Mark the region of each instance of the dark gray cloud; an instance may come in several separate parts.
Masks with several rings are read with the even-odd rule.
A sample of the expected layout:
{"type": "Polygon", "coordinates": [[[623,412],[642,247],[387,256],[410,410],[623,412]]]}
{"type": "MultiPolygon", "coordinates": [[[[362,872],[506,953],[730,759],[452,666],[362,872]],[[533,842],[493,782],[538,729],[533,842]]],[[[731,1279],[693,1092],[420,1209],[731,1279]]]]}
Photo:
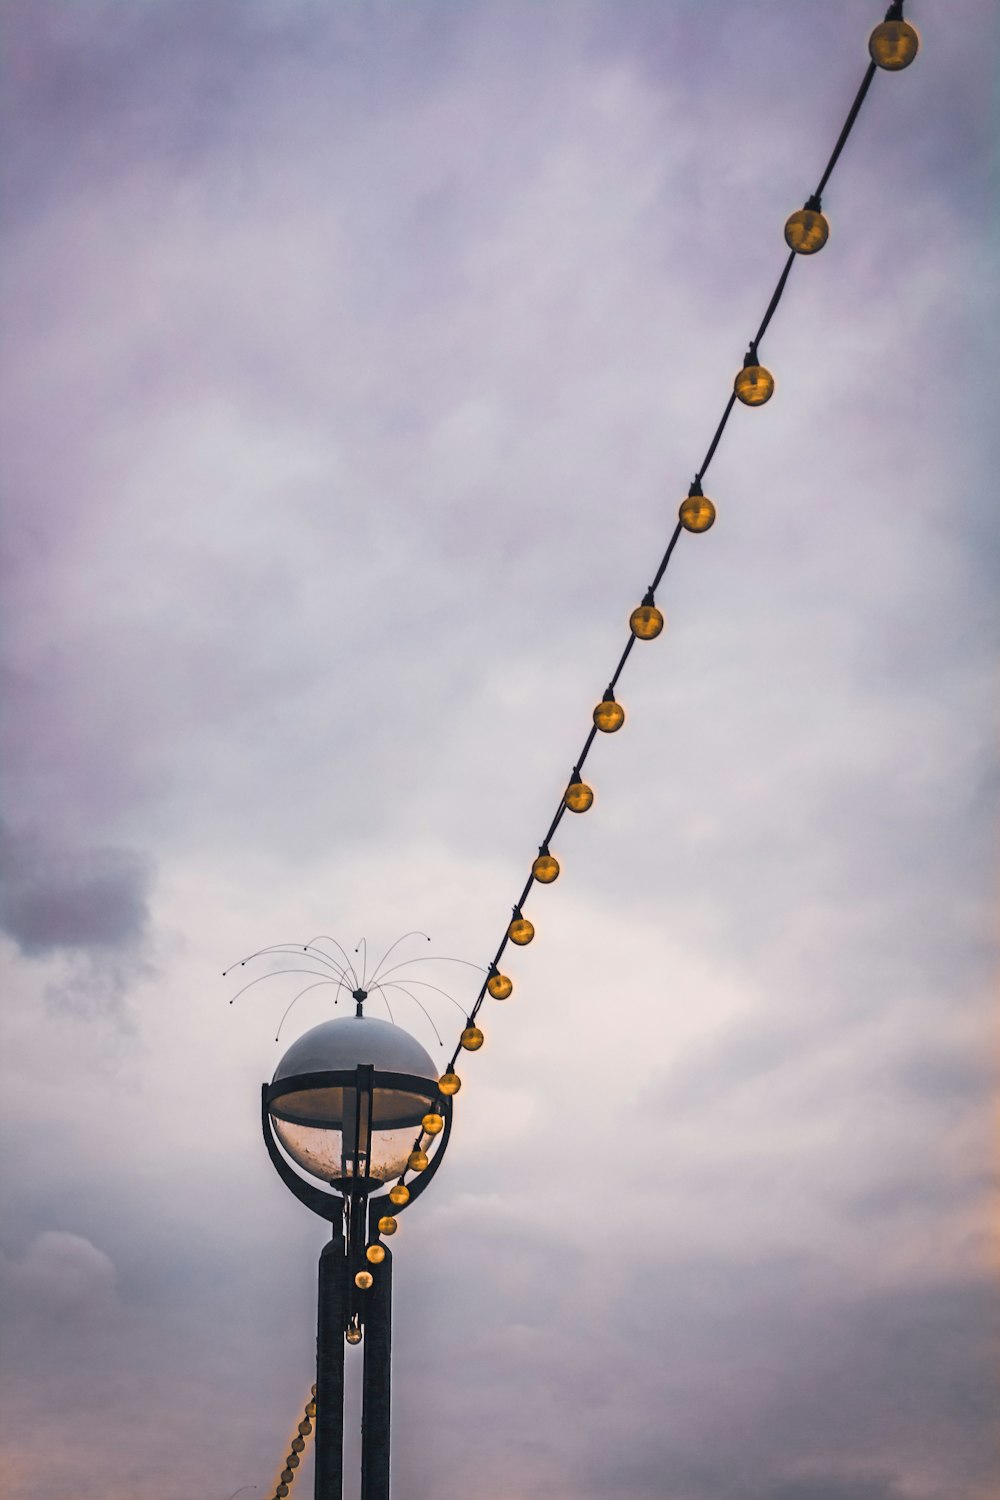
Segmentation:
{"type": "Polygon", "coordinates": [[[0,926],[27,956],[40,957],[61,949],[112,949],[136,944],[144,937],[147,923],[150,876],[147,862],[131,851],[110,848],[87,851],[54,848],[29,835],[2,831],[0,850],[6,873],[0,904],[0,926]]]}

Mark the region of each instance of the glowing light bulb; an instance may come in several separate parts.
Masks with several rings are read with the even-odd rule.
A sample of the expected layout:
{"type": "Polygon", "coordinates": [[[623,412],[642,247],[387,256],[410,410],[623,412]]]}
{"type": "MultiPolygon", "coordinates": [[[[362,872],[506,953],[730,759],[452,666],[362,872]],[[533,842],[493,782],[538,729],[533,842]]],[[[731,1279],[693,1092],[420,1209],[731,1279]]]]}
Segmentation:
{"type": "Polygon", "coordinates": [[[462,1085],[461,1080],[457,1074],[453,1072],[447,1072],[440,1077],[438,1081],[438,1090],[443,1096],[448,1097],[455,1095],[460,1091],[462,1085]]]}
{"type": "Polygon", "coordinates": [[[373,1284],[374,1279],[371,1273],[365,1270],[358,1271],[354,1278],[355,1285],[361,1290],[369,1290],[373,1284]]]}
{"type": "Polygon", "coordinates": [[[291,1452],[286,1459],[286,1467],[294,1470],[299,1465],[300,1461],[299,1455],[297,1453],[291,1452]]]}
{"type": "Polygon", "coordinates": [[[366,1258],[370,1264],[380,1264],[385,1260],[386,1250],[381,1244],[373,1243],[366,1248],[366,1258]]]}
{"type": "Polygon", "coordinates": [[[532,873],[536,881],[543,883],[551,883],[557,878],[560,872],[560,866],[555,858],[546,852],[539,855],[532,864],[532,873]]]}
{"type": "Polygon", "coordinates": [[[443,1129],[444,1123],[444,1119],[442,1115],[432,1111],[424,1116],[421,1123],[423,1131],[430,1135],[436,1135],[443,1129]]]}
{"type": "Polygon", "coordinates": [[[531,921],[516,913],[508,928],[508,936],[512,942],[519,946],[525,946],[531,942],[535,934],[535,929],[531,921]]]}
{"type": "Polygon", "coordinates": [[[598,730],[605,733],[613,733],[618,731],[622,726],[625,720],[625,711],[615,700],[610,688],[606,693],[601,703],[596,706],[593,712],[593,721],[598,730]]]}
{"type": "Polygon", "coordinates": [[[498,973],[494,973],[487,982],[487,990],[494,999],[504,1000],[512,994],[513,985],[508,976],[498,973]]]}
{"type": "Polygon", "coordinates": [[[378,1230],[380,1234],[390,1236],[396,1233],[398,1227],[396,1219],[390,1215],[384,1215],[378,1221],[378,1230]]]}
{"type": "Polygon", "coordinates": [[[283,1484],[290,1485],[294,1479],[294,1471],[290,1468],[286,1467],[282,1472],[280,1478],[283,1484]]]}
{"type": "Polygon", "coordinates": [[[356,1345],[360,1343],[362,1339],[362,1329],[353,1325],[346,1330],[346,1342],[352,1345],[356,1345]]]}
{"type": "Polygon", "coordinates": [[[899,71],[909,66],[916,57],[920,44],[919,35],[914,27],[901,19],[887,19],[874,28],[869,39],[869,51],[871,58],[879,67],[888,71],[899,71]]]}
{"type": "Polygon", "coordinates": [[[408,1157],[407,1162],[408,1169],[415,1172],[420,1172],[426,1169],[429,1159],[426,1153],[420,1149],[416,1149],[411,1151],[408,1157]]]}
{"type": "Polygon", "coordinates": [[[312,1425],[307,1419],[299,1423],[298,1430],[300,1436],[306,1437],[312,1433],[312,1425]]]}
{"type": "Polygon", "coordinates": [[[301,1437],[297,1437],[292,1440],[291,1447],[293,1453],[299,1454],[303,1452],[305,1445],[304,1441],[301,1437]]]}
{"type": "Polygon", "coordinates": [[[706,531],[713,525],[716,518],[716,510],[712,501],[702,493],[700,485],[697,481],[692,485],[688,496],[681,505],[679,511],[679,518],[682,526],[689,532],[698,533],[706,531]]]}
{"type": "Polygon", "coordinates": [[[314,1399],[307,1404],[305,1410],[305,1415],[311,1419],[315,1417],[316,1413],[316,1403],[314,1399]]]}
{"type": "Polygon", "coordinates": [[[593,790],[576,775],[564,794],[564,801],[569,810],[578,814],[585,812],[592,806],[594,799],[593,790]]]}
{"type": "Polygon", "coordinates": [[[464,1029],[461,1035],[461,1045],[463,1049],[470,1051],[477,1051],[483,1046],[485,1038],[483,1032],[476,1025],[470,1025],[464,1029]]]}
{"type": "Polygon", "coordinates": [[[393,1205],[399,1207],[403,1206],[409,1202],[411,1194],[408,1188],[402,1183],[396,1183],[390,1191],[388,1196],[393,1205]]]}
{"type": "Polygon", "coordinates": [[[829,235],[829,223],[820,210],[818,200],[811,198],[805,207],[792,213],[786,222],[784,232],[786,243],[796,253],[802,255],[815,254],[825,246],[829,235]]]}
{"type": "Polygon", "coordinates": [[[650,594],[643,603],[632,611],[629,622],[633,635],[639,640],[651,640],[656,638],[664,629],[664,618],[660,610],[654,605],[650,594]]]}
{"type": "Polygon", "coordinates": [[[276,1488],[276,1496],[281,1500],[289,1494],[289,1488],[287,1484],[281,1481],[276,1488]]]}
{"type": "Polygon", "coordinates": [[[753,407],[760,406],[769,400],[774,391],[774,378],[768,370],[757,363],[752,350],[734,381],[734,392],[742,404],[753,407]]]}

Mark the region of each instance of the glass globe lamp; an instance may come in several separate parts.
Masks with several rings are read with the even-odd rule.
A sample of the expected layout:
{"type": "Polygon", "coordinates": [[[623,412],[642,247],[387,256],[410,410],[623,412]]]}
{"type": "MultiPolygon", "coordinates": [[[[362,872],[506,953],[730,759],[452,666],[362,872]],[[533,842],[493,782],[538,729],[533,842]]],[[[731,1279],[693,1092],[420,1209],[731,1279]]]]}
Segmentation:
{"type": "Polygon", "coordinates": [[[487,983],[487,990],[491,997],[497,1000],[505,1000],[511,996],[513,989],[513,984],[508,976],[498,973],[493,973],[487,983]]]}
{"type": "Polygon", "coordinates": [[[364,1179],[369,1190],[403,1173],[415,1131],[437,1096],[437,1068],[423,1047],[404,1029],[372,1016],[356,1015],[321,1023],[294,1042],[278,1065],[267,1093],[267,1105],[275,1137],[294,1162],[311,1176],[343,1192],[355,1177],[364,1179]],[[370,1087],[359,1086],[365,1076],[370,1079],[370,1087]]]}
{"type": "Polygon", "coordinates": [[[792,213],[786,222],[784,233],[786,242],[790,249],[803,256],[815,254],[824,247],[829,236],[829,222],[819,209],[818,200],[811,199],[805,207],[792,213]]]}
{"type": "Polygon", "coordinates": [[[869,39],[869,53],[872,60],[878,67],[888,71],[899,71],[909,66],[916,57],[919,47],[919,35],[914,27],[901,19],[886,19],[874,28],[869,39]]]}
{"type": "Polygon", "coordinates": [[[464,1050],[471,1051],[479,1050],[483,1046],[485,1038],[481,1029],[474,1025],[470,1025],[464,1029],[461,1035],[461,1045],[464,1050]]]}
{"type": "Polygon", "coordinates": [[[551,883],[556,880],[560,872],[560,867],[557,860],[547,852],[543,852],[535,859],[532,865],[532,873],[535,880],[541,883],[551,883]]]}
{"type": "Polygon", "coordinates": [[[513,943],[519,946],[525,946],[531,942],[535,934],[535,927],[529,920],[518,914],[512,920],[508,928],[508,936],[513,943]]]}
{"type": "Polygon", "coordinates": [[[578,778],[573,780],[568,787],[564,796],[564,800],[568,810],[578,814],[584,813],[592,806],[594,799],[594,794],[592,789],[578,778]]]}
{"type": "Polygon", "coordinates": [[[618,731],[622,726],[625,720],[625,711],[617,702],[609,689],[601,702],[595,708],[593,712],[593,721],[598,730],[604,733],[613,733],[618,731]]]}

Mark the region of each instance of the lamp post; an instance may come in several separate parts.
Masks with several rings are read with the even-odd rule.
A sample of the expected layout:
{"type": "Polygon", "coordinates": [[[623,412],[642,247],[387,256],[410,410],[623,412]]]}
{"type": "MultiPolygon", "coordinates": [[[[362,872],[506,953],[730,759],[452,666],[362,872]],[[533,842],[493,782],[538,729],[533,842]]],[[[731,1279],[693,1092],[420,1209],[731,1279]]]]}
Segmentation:
{"type": "Polygon", "coordinates": [[[367,991],[357,989],[355,1015],[320,1023],[293,1043],[262,1090],[262,1128],[269,1155],[283,1182],[305,1206],[331,1224],[331,1236],[319,1259],[315,1465],[315,1500],[342,1500],[345,1343],[364,1343],[362,1430],[362,1500],[389,1500],[392,1255],[383,1239],[395,1233],[397,1216],[424,1191],[440,1164],[449,1139],[452,1119],[451,1098],[439,1089],[436,1067],[422,1046],[403,1028],[362,1013],[367,991]],[[408,1186],[401,1181],[409,1168],[419,1173],[408,1186]]]}

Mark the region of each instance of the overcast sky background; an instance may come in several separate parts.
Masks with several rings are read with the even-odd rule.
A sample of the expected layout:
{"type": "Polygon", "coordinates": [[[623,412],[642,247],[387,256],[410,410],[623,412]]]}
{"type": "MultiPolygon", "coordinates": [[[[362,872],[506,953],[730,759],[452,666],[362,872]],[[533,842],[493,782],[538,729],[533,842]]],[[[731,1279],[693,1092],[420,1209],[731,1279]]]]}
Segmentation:
{"type": "MultiPolygon", "coordinates": [[[[323,1229],[277,1182],[259,1138],[259,1086],[295,1034],[331,1013],[327,990],[306,997],[273,1043],[295,977],[259,986],[231,1008],[223,966],[266,943],[327,933],[376,948],[421,927],[437,952],[485,962],[495,945],[783,261],[782,222],[813,188],[862,74],[878,4],[781,0],[393,0],[22,0],[4,5],[5,864],[4,970],[3,1470],[7,1500],[222,1500],[243,1483],[267,1497],[312,1380],[315,1270],[323,1229]]],[[[826,198],[831,242],[796,271],[761,354],[778,382],[768,407],[735,413],[706,484],[720,515],[710,534],[683,538],[660,596],[668,631],[633,653],[620,693],[629,721],[592,755],[593,811],[560,827],[561,880],[531,897],[536,943],[510,960],[515,997],[485,1012],[486,1048],[467,1060],[451,1159],[396,1238],[395,1495],[421,1500],[986,1500],[996,1494],[996,588],[995,243],[998,10],[986,0],[915,8],[924,48],[909,72],[879,75],[826,198]]],[[[426,1021],[404,1002],[396,1014],[440,1057],[426,1021]]],[[[450,1042],[460,1018],[444,1001],[433,1009],[450,1042]]],[[[476,989],[455,965],[449,980],[463,1005],[476,989]]]]}

